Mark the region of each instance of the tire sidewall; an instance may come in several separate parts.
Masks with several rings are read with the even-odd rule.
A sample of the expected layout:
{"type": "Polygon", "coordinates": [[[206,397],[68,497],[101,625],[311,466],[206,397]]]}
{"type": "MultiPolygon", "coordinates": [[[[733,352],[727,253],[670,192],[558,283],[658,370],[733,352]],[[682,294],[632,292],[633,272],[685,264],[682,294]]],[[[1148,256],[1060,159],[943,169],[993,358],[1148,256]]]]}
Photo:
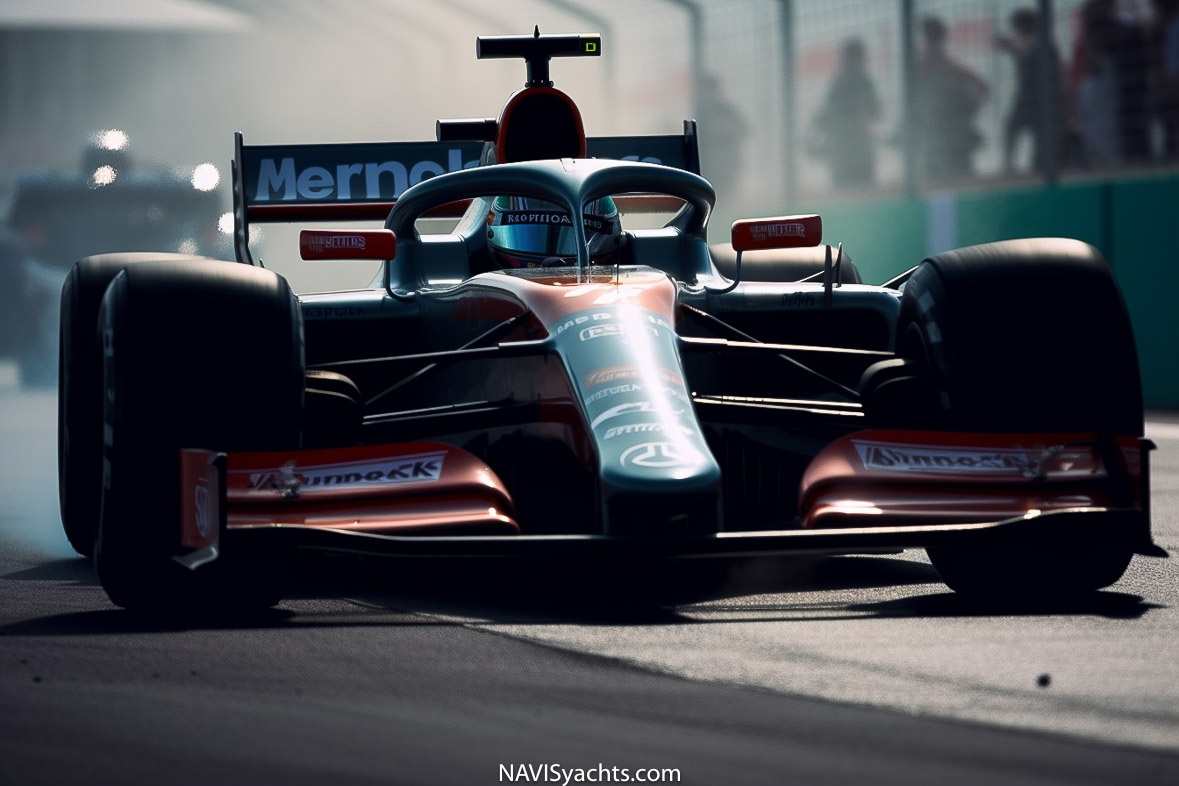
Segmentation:
{"type": "Polygon", "coordinates": [[[924,365],[939,404],[941,427],[947,430],[1002,432],[1094,432],[1142,435],[1143,406],[1136,350],[1128,313],[1108,265],[1094,249],[1078,241],[1011,241],[975,246],[935,256],[922,263],[906,283],[898,317],[897,352],[924,365]]]}
{"type": "Polygon", "coordinates": [[[62,286],[59,313],[58,350],[58,484],[60,511],[65,534],[76,551],[83,556],[92,556],[99,518],[102,483],[102,352],[98,319],[100,307],[107,288],[116,275],[129,265],[150,262],[180,265],[208,259],[189,255],[169,254],[126,253],[97,255],[79,260],[71,269],[62,286]]]}

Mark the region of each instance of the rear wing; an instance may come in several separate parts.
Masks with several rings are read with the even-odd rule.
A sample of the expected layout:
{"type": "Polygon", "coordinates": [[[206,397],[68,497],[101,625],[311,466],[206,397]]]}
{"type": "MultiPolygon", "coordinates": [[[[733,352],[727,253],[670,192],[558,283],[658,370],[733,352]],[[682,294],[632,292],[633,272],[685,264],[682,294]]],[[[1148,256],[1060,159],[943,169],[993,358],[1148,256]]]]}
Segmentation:
{"type": "MultiPolygon", "coordinates": [[[[239,262],[254,264],[248,245],[250,223],[383,220],[401,194],[411,186],[427,178],[479,165],[484,145],[482,141],[408,142],[246,146],[240,132],[235,134],[235,153],[232,165],[232,185],[235,253],[239,262]]],[[[586,139],[588,157],[650,162],[701,173],[695,121],[687,120],[682,135],[623,136],[586,139]]]]}

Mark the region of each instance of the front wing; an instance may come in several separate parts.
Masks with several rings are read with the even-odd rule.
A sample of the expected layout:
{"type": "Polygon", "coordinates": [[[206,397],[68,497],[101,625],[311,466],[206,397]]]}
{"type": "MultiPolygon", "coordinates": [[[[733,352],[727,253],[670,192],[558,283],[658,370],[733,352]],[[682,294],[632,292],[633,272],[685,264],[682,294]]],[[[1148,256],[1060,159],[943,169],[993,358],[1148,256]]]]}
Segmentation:
{"type": "Polygon", "coordinates": [[[833,442],[817,456],[802,479],[802,511],[790,528],[653,537],[596,534],[522,535],[507,491],[487,466],[463,450],[437,442],[282,453],[229,454],[200,450],[182,451],[182,563],[192,569],[215,559],[225,547],[237,554],[300,550],[410,558],[580,557],[697,558],[789,555],[894,553],[908,548],[1014,546],[1061,547],[1096,544],[1154,556],[1167,556],[1150,538],[1148,457],[1153,445],[1145,439],[1091,435],[996,435],[862,431],[833,442]],[[904,467],[897,478],[887,461],[940,457],[959,462],[993,460],[987,465],[904,467]]]}
{"type": "Polygon", "coordinates": [[[684,559],[767,556],[895,553],[905,549],[963,545],[998,546],[1073,544],[1095,542],[1127,547],[1136,553],[1153,556],[1168,556],[1150,540],[1148,519],[1142,511],[1101,508],[1080,508],[1036,513],[992,522],[904,527],[863,527],[834,530],[788,530],[722,533],[668,538],[649,538],[597,535],[441,536],[392,536],[292,525],[277,525],[267,530],[238,530],[227,533],[233,550],[253,551],[286,548],[377,556],[417,558],[600,557],[680,558],[684,559]]]}

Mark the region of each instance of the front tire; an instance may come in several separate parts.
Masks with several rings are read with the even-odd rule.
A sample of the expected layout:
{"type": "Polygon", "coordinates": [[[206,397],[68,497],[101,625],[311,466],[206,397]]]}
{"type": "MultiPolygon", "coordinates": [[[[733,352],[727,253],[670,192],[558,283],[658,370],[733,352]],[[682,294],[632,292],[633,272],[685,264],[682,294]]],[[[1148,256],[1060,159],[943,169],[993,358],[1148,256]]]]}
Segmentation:
{"type": "Polygon", "coordinates": [[[98,527],[102,482],[102,358],[98,314],[105,291],[117,274],[130,265],[148,262],[182,265],[205,258],[187,255],[138,253],[96,255],[79,260],[71,269],[62,287],[60,306],[58,346],[58,474],[60,513],[66,537],[77,552],[86,557],[92,556],[98,527]]]}
{"type": "MultiPolygon", "coordinates": [[[[1109,267],[1099,252],[1078,240],[1034,239],[998,242],[951,251],[926,259],[904,286],[895,346],[925,390],[911,400],[929,402],[920,427],[951,431],[1013,433],[1094,432],[1102,436],[1144,434],[1143,409],[1137,356],[1128,313],[1109,267]]],[[[1098,590],[1119,580],[1133,554],[1128,547],[1099,542],[1015,548],[928,549],[929,557],[947,584],[957,592],[995,596],[1059,595],[1098,590]]]]}
{"type": "Polygon", "coordinates": [[[1040,433],[1078,431],[1143,435],[1143,408],[1137,355],[1128,313],[1108,264],[1097,250],[1079,241],[1064,239],[1027,239],[984,244],[935,255],[923,262],[905,284],[898,321],[896,352],[923,368],[937,398],[936,424],[944,430],[1040,433]]]}
{"type": "Polygon", "coordinates": [[[1133,556],[1128,549],[1098,547],[1091,544],[1077,544],[1022,549],[990,547],[979,549],[928,549],[929,558],[945,583],[956,592],[964,595],[1003,599],[1033,600],[1075,596],[1096,591],[1116,583],[1126,570],[1133,556]]]}
{"type": "Polygon", "coordinates": [[[95,561],[100,581],[114,603],[127,609],[152,612],[172,608],[211,609],[271,606],[282,595],[267,564],[245,561],[227,553],[210,565],[192,571],[178,564],[181,505],[179,449],[200,448],[222,451],[293,449],[299,447],[303,404],[303,361],[300,307],[284,280],[270,271],[229,262],[194,261],[184,264],[146,263],[129,266],[117,275],[107,289],[98,315],[103,347],[103,485],[95,561]]]}

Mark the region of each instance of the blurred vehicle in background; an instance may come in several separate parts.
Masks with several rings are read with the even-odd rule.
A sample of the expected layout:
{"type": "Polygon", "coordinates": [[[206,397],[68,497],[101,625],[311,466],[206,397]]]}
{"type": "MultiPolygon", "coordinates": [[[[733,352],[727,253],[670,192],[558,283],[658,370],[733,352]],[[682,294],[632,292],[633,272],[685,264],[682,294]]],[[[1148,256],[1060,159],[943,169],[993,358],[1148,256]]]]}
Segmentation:
{"type": "Polygon", "coordinates": [[[0,357],[17,361],[23,387],[43,387],[55,384],[57,369],[57,324],[61,286],[72,264],[82,256],[113,251],[167,249],[180,253],[223,258],[232,257],[232,238],[218,226],[228,209],[226,196],[219,190],[220,173],[211,163],[188,168],[134,163],[127,151],[127,137],[122,131],[108,130],[95,135],[86,144],[77,173],[43,172],[20,175],[15,179],[11,201],[0,232],[0,265],[6,284],[0,290],[0,357]]]}

